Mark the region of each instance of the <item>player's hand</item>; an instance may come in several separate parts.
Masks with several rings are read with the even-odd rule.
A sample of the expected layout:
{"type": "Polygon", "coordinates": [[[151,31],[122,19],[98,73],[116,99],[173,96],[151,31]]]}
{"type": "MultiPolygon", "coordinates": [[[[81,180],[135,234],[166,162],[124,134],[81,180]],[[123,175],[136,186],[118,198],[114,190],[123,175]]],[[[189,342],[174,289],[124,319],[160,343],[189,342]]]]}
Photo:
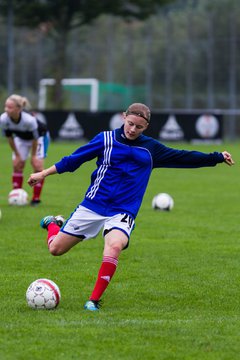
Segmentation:
{"type": "Polygon", "coordinates": [[[231,166],[235,164],[234,160],[232,158],[231,154],[226,151],[223,151],[222,154],[224,157],[224,161],[227,165],[231,166]]]}
{"type": "Polygon", "coordinates": [[[43,172],[38,172],[40,173],[35,173],[31,174],[28,180],[28,184],[32,187],[36,185],[38,183],[44,179],[44,177],[43,172]]]}

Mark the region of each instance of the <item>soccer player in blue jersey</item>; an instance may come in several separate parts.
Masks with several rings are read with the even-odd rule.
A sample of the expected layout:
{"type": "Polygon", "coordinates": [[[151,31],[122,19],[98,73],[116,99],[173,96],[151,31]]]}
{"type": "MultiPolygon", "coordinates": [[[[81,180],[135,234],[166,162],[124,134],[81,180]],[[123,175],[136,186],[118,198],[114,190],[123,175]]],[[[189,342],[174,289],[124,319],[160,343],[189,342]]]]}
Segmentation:
{"type": "MultiPolygon", "coordinates": [[[[47,131],[46,125],[41,122],[34,116],[26,110],[30,110],[30,104],[27,98],[21,96],[16,94],[13,94],[7,98],[5,104],[5,112],[0,117],[0,126],[5,137],[7,137],[9,145],[12,150],[13,173],[12,174],[12,187],[15,189],[22,188],[23,182],[23,173],[27,158],[31,155],[31,164],[34,172],[38,172],[44,169],[44,159],[46,156],[48,146],[49,138],[47,131]]],[[[39,204],[44,180],[41,180],[33,189],[33,197],[32,195],[31,205],[35,206],[39,204]]]]}
{"type": "Polygon", "coordinates": [[[131,233],[135,225],[135,219],[139,210],[153,168],[194,168],[212,166],[224,162],[230,165],[234,164],[231,156],[227,151],[210,153],[208,154],[196,151],[177,150],[165,146],[156,140],[142,134],[150,124],[150,110],[145,104],[135,103],[128,107],[127,111],[123,115],[124,123],[122,127],[113,131],[105,131],[100,133],[87,144],[79,148],[72,154],[63,158],[53,166],[38,173],[30,175],[28,182],[30,186],[34,186],[47,176],[58,173],[72,172],[79,168],[84,162],[97,158],[97,169],[92,173],[90,185],[83,200],[77,207],[60,229],[62,223],[60,218],[49,215],[41,220],[40,226],[48,230],[47,242],[50,253],[56,256],[64,254],[81,241],[96,237],[100,230],[103,229],[104,244],[103,259],[93,291],[84,308],[91,311],[98,310],[101,297],[115,273],[121,251],[128,246],[131,233]]]}

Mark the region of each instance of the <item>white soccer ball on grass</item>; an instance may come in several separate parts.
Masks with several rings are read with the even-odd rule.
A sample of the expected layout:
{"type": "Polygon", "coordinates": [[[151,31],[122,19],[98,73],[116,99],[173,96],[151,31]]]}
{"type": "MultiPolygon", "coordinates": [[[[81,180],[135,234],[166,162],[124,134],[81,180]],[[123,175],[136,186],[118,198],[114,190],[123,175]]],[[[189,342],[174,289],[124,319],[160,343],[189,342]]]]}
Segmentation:
{"type": "Polygon", "coordinates": [[[11,190],[8,196],[8,201],[9,205],[23,206],[28,204],[28,194],[24,189],[20,189],[21,188],[17,189],[13,189],[12,192],[11,190]]]}
{"type": "Polygon", "coordinates": [[[29,285],[29,286],[26,293],[26,298],[28,306],[34,309],[55,309],[58,305],[60,301],[61,297],[60,290],[58,286],[52,280],[46,279],[37,279],[29,285]]]}
{"type": "Polygon", "coordinates": [[[165,193],[159,193],[153,198],[152,203],[152,208],[156,210],[167,211],[168,211],[172,210],[174,205],[174,201],[173,199],[169,194],[165,193]]]}

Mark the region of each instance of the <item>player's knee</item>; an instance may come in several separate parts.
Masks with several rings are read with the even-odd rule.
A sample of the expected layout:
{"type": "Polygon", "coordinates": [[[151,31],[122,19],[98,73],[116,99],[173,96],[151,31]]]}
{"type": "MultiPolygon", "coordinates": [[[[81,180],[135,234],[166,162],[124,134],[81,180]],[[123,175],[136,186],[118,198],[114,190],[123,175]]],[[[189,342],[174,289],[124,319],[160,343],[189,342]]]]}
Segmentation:
{"type": "Polygon", "coordinates": [[[15,166],[13,166],[13,171],[15,172],[22,173],[24,169],[24,164],[20,163],[22,164],[15,166]]]}
{"type": "Polygon", "coordinates": [[[49,249],[50,253],[54,256],[59,256],[63,254],[64,253],[62,249],[58,246],[53,243],[49,246],[49,249]]]}
{"type": "Polygon", "coordinates": [[[112,251],[118,253],[120,253],[122,249],[122,244],[113,244],[112,247],[112,251]]]}
{"type": "Polygon", "coordinates": [[[110,256],[117,258],[120,254],[122,250],[122,244],[120,243],[110,243],[112,244],[107,244],[105,247],[104,252],[105,252],[110,256]]]}

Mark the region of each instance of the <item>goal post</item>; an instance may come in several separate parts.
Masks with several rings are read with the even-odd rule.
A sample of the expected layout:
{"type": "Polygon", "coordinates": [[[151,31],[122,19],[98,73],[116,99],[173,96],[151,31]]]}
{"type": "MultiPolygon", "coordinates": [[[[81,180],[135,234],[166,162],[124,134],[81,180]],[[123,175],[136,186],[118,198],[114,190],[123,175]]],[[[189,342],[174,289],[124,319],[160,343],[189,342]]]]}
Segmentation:
{"type": "MultiPolygon", "coordinates": [[[[95,112],[98,110],[99,106],[99,82],[97,79],[91,78],[80,79],[80,78],[65,78],[61,80],[61,85],[64,86],[68,85],[73,86],[90,86],[90,102],[89,107],[90,111],[95,112]]],[[[47,93],[47,86],[54,86],[56,82],[56,80],[52,78],[44,78],[46,79],[41,79],[39,82],[39,90],[38,109],[43,111],[46,107],[47,93]]]]}

